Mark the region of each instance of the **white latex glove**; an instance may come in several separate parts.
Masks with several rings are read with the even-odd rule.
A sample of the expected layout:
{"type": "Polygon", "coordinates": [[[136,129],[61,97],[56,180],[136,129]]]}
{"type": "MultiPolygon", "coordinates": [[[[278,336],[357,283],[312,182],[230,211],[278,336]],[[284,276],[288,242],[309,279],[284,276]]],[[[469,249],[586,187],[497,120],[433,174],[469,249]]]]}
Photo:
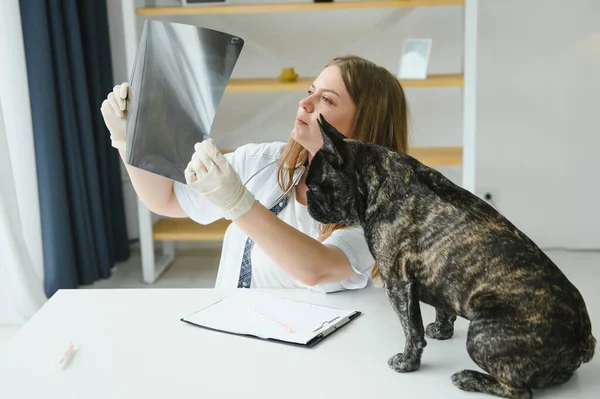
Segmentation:
{"type": "Polygon", "coordinates": [[[114,86],[113,90],[102,103],[101,110],[105,123],[111,135],[112,146],[121,150],[125,150],[126,142],[126,112],[127,104],[126,100],[128,93],[128,83],[121,83],[123,84],[114,86]]]}
{"type": "Polygon", "coordinates": [[[185,171],[186,183],[204,196],[221,211],[224,217],[230,221],[238,218],[250,210],[255,201],[253,194],[249,192],[242,183],[238,174],[220,151],[216,148],[210,139],[194,145],[195,152],[185,171]]]}

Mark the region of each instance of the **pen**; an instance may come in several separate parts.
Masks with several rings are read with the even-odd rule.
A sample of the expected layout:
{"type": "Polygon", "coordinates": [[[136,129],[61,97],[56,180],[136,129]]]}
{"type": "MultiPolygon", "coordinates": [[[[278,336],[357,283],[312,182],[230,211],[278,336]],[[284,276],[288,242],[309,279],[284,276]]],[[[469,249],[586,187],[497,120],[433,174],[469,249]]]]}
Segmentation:
{"type": "Polygon", "coordinates": [[[69,364],[74,356],[76,351],[77,351],[78,347],[75,343],[71,342],[64,353],[63,354],[59,359],[55,365],[58,370],[62,370],[66,368],[69,364]]]}
{"type": "Polygon", "coordinates": [[[278,321],[273,319],[270,317],[254,309],[252,309],[254,312],[266,318],[277,325],[281,328],[288,332],[293,333],[294,331],[293,329],[278,321]]]}

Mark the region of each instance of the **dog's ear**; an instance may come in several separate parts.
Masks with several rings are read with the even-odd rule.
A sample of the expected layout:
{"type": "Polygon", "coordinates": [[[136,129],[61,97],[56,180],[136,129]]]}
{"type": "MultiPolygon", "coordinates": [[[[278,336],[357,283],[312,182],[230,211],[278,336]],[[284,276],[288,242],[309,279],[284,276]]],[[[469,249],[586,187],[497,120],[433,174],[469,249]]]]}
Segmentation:
{"type": "Polygon", "coordinates": [[[324,154],[327,160],[333,164],[340,165],[343,163],[343,156],[346,152],[345,150],[347,145],[345,141],[344,141],[346,137],[342,134],[325,119],[320,113],[318,121],[323,140],[323,146],[320,151],[324,154]]]}

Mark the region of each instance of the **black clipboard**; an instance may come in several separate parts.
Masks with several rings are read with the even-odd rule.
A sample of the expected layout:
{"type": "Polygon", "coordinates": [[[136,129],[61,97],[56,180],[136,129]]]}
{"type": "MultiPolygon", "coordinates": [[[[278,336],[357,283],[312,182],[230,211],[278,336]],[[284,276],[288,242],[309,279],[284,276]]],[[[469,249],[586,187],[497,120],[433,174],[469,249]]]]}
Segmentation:
{"type": "MultiPolygon", "coordinates": [[[[279,336],[279,338],[275,336],[265,337],[250,331],[246,332],[233,331],[229,329],[221,328],[215,326],[210,323],[203,323],[202,321],[194,320],[194,316],[218,304],[229,297],[225,297],[195,312],[188,316],[180,318],[180,321],[190,325],[212,331],[233,335],[240,336],[296,346],[311,348],[322,342],[360,316],[363,312],[356,310],[345,310],[333,308],[322,305],[307,303],[288,299],[273,297],[274,300],[279,300],[288,301],[292,303],[305,305],[310,307],[323,308],[333,311],[348,312],[345,316],[323,322],[323,324],[311,332],[304,332],[313,336],[305,342],[295,342],[289,339],[284,339],[285,334],[279,336]]],[[[247,289],[243,291],[251,291],[247,289]]]]}
{"type": "Polygon", "coordinates": [[[213,331],[228,334],[263,340],[272,341],[278,343],[286,344],[296,346],[311,348],[315,346],[340,329],[348,324],[363,313],[357,310],[356,312],[345,319],[342,319],[340,323],[331,326],[325,331],[320,333],[305,344],[287,341],[274,338],[265,338],[250,334],[246,334],[213,328],[192,322],[183,318],[179,319],[183,322],[194,326],[213,331]]]}

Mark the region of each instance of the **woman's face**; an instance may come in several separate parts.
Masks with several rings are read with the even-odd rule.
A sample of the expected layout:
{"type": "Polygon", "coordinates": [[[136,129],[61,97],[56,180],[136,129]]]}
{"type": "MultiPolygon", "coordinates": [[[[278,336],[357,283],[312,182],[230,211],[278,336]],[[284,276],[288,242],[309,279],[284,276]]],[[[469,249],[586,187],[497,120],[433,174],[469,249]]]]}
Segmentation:
{"type": "Polygon", "coordinates": [[[320,113],[333,126],[348,138],[351,134],[352,124],[355,110],[355,106],[346,89],[337,66],[327,66],[320,74],[314,82],[309,91],[307,96],[300,101],[297,116],[292,134],[292,138],[308,150],[312,157],[322,147],[323,141],[317,121],[320,113]]]}

